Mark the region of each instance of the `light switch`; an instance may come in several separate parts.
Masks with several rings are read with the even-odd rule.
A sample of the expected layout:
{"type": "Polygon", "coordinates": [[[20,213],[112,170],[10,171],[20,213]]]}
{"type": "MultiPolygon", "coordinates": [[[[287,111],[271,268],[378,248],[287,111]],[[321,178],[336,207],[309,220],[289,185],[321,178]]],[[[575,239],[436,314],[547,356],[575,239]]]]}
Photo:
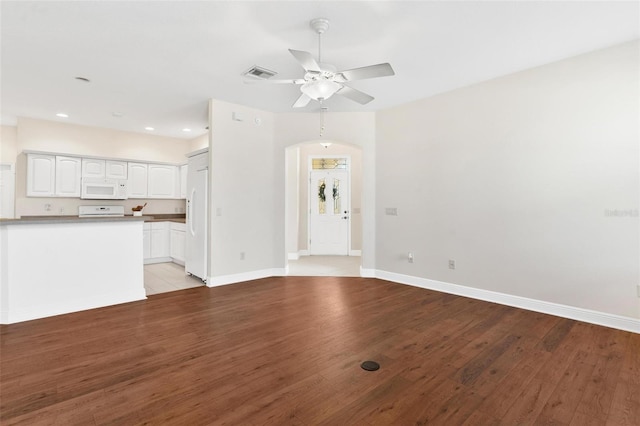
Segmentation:
{"type": "Polygon", "coordinates": [[[397,208],[391,208],[387,207],[386,209],[385,207],[385,214],[388,215],[397,216],[397,208]]]}

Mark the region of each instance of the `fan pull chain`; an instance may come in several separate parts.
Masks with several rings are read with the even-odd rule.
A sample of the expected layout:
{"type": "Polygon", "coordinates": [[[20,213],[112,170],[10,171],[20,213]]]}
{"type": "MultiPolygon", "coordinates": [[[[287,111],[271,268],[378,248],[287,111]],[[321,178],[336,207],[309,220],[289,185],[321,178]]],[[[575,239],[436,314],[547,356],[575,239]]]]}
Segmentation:
{"type": "Polygon", "coordinates": [[[320,131],[319,136],[322,137],[325,129],[324,118],[324,114],[327,108],[322,106],[322,101],[319,102],[321,102],[320,115],[320,131]]]}

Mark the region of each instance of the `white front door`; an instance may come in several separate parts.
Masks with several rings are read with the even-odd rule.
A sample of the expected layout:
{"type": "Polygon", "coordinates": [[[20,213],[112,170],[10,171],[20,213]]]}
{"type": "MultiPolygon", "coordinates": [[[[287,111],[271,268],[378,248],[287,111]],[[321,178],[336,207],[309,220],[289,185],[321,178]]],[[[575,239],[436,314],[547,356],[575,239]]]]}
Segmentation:
{"type": "Polygon", "coordinates": [[[349,231],[350,211],[349,176],[347,170],[311,170],[310,177],[309,197],[310,201],[309,230],[309,255],[349,255],[349,231]]]}

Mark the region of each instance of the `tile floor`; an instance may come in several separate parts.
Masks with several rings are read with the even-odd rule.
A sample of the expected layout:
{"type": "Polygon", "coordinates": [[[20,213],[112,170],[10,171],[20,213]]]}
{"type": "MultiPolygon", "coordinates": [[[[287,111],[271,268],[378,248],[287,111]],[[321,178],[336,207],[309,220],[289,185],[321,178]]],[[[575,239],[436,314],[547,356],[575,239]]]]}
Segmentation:
{"type": "MultiPolygon", "coordinates": [[[[360,256],[304,256],[297,260],[288,260],[289,276],[360,276],[360,256]]],[[[144,283],[147,296],[206,285],[200,279],[185,274],[184,266],[173,263],[158,263],[144,265],[144,283]]]]}
{"type": "Polygon", "coordinates": [[[162,293],[190,288],[204,286],[204,283],[198,278],[190,276],[185,274],[184,266],[173,263],[158,263],[154,264],[149,264],[144,266],[144,284],[147,296],[162,293]]]}
{"type": "Polygon", "coordinates": [[[358,256],[303,256],[296,260],[288,260],[289,271],[288,276],[353,276],[357,277],[360,276],[360,270],[361,258],[358,256]]]}

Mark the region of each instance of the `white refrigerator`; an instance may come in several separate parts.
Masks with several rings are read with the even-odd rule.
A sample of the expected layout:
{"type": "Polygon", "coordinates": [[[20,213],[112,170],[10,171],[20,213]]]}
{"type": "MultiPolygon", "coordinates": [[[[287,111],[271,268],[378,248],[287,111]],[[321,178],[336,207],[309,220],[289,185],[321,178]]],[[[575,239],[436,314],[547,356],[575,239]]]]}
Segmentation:
{"type": "Polygon", "coordinates": [[[207,275],[207,221],[208,201],[207,197],[208,185],[208,150],[204,152],[201,150],[189,155],[187,174],[186,228],[185,251],[185,269],[187,273],[197,277],[206,283],[207,275]]]}

